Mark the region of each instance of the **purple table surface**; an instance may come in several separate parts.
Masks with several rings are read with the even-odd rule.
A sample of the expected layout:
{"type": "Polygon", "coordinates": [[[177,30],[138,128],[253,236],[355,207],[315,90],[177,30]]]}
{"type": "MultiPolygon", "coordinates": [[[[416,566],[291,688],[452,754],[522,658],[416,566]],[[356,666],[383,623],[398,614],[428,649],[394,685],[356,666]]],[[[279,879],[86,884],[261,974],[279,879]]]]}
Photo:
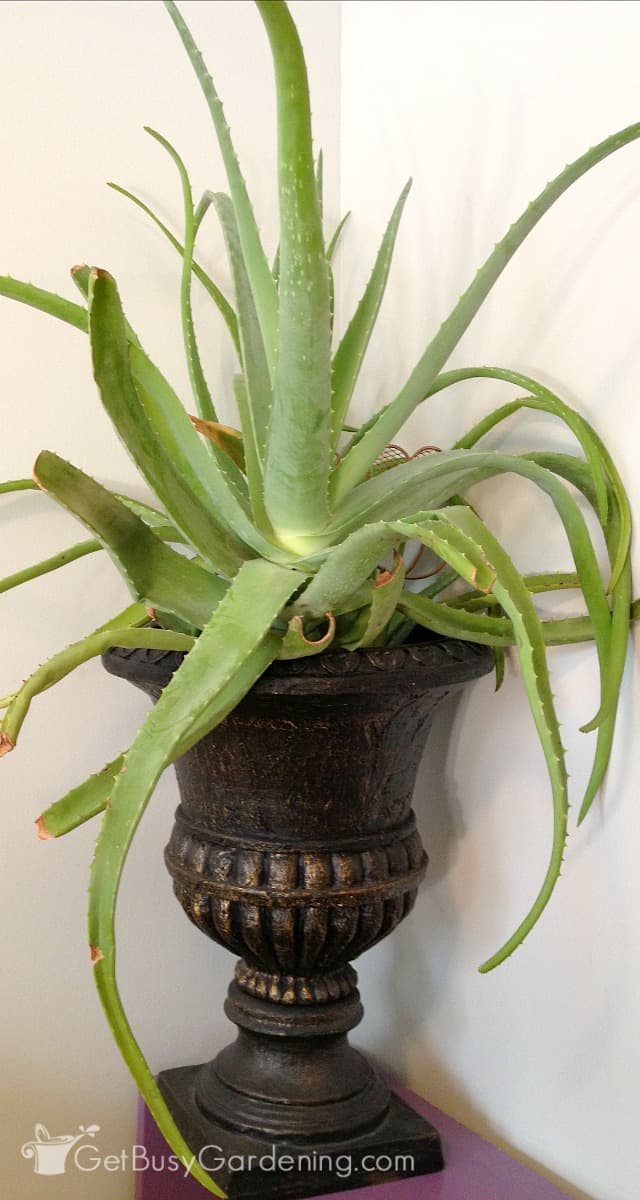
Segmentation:
{"type": "MultiPolygon", "coordinates": [[[[441,1135],[446,1165],[443,1172],[333,1193],[314,1200],[569,1200],[566,1193],[404,1087],[394,1084],[394,1090],[404,1101],[434,1124],[441,1135]]],[[[182,1172],[148,1170],[137,1173],[135,1200],[203,1200],[205,1190],[190,1177],[185,1179],[182,1172]]],[[[172,1153],[141,1101],[138,1125],[138,1144],[146,1147],[148,1158],[154,1156],[158,1164],[172,1153]]]]}

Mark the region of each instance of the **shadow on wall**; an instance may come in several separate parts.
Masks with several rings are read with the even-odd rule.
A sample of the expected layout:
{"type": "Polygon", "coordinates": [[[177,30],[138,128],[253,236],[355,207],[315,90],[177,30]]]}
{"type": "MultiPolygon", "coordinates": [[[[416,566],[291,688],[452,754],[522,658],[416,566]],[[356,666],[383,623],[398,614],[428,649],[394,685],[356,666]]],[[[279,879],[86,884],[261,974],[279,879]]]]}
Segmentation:
{"type": "MultiPolygon", "coordinates": [[[[389,1015],[386,1033],[379,1039],[376,1056],[382,1069],[393,1069],[426,1096],[436,1083],[434,1102],[465,1125],[578,1200],[595,1200],[512,1145],[486,1116],[446,1064],[435,1040],[430,1038],[424,1014],[434,1010],[446,988],[464,915],[447,882],[467,829],[464,809],[451,776],[447,772],[447,760],[451,750],[451,730],[458,724],[468,700],[464,693],[447,700],[436,714],[417,782],[414,802],[418,826],[429,855],[429,869],[417,903],[433,911],[434,894],[437,886],[437,940],[429,960],[424,951],[423,923],[414,919],[403,923],[387,943],[389,958],[384,975],[387,991],[381,1006],[389,1015]]],[[[472,894],[474,889],[474,865],[467,861],[465,874],[472,894]]],[[[485,864],[478,864],[478,871],[485,869],[485,864]]],[[[457,1034],[450,1021],[452,1036],[457,1034]]],[[[476,808],[474,815],[482,819],[476,808]]]]}

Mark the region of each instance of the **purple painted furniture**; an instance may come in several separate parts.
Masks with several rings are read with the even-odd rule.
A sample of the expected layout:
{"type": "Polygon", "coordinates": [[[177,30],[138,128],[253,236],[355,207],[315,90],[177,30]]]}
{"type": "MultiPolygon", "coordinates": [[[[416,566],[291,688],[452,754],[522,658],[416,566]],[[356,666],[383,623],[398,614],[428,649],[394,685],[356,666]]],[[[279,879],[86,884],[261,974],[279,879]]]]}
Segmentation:
{"type": "MultiPolygon", "coordinates": [[[[325,1200],[569,1200],[567,1194],[437,1109],[404,1087],[397,1086],[393,1089],[407,1103],[436,1126],[442,1138],[446,1167],[444,1172],[331,1194],[325,1200]]],[[[203,1200],[204,1190],[190,1178],[185,1180],[181,1172],[147,1170],[137,1173],[135,1200],[203,1200]]],[[[137,1141],[158,1164],[171,1153],[145,1106],[140,1104],[137,1141]]]]}

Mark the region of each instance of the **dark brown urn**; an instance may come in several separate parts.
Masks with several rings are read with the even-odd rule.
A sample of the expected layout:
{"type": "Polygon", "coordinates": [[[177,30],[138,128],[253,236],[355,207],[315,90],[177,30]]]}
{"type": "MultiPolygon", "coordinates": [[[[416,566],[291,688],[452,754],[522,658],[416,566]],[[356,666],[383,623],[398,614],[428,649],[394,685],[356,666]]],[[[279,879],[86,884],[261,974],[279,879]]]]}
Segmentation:
{"type": "MultiPolygon", "coordinates": [[[[455,688],[491,670],[493,654],[484,647],[433,637],[397,648],[335,653],[272,665],[232,714],[176,764],[181,801],[165,857],[178,900],[196,927],[239,957],[225,1010],[238,1029],[237,1039],[208,1064],[163,1071],[158,1083],[187,1141],[229,1195],[240,1200],[276,1196],[285,1200],[441,1169],[443,1162],[438,1133],[392,1094],[380,1074],[346,1039],[363,1015],[353,960],[387,935],[410,913],[428,861],[410,809],[415,778],[435,708],[455,688]]],[[[156,700],[182,659],[178,653],[116,649],[103,656],[107,670],[135,684],[156,700]]]]}

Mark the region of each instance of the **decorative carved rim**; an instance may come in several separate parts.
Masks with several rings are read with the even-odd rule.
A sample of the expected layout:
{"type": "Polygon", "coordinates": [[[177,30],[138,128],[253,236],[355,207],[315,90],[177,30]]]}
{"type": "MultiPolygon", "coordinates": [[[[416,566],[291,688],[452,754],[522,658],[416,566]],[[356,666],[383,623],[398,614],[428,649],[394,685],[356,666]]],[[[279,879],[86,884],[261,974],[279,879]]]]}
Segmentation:
{"type": "MultiPolygon", "coordinates": [[[[299,679],[301,690],[312,691],[317,680],[325,692],[328,679],[334,679],[338,689],[357,677],[368,677],[371,683],[377,678],[398,675],[420,679],[426,688],[452,686],[487,674],[493,668],[494,654],[488,646],[426,634],[424,640],[411,642],[392,648],[329,651],[323,654],[294,660],[275,661],[253,687],[253,694],[276,693],[281,690],[283,681],[288,681],[288,691],[294,690],[299,679]]],[[[165,686],[182,661],[185,655],[174,651],[115,647],[102,656],[103,664],[109,673],[143,685],[165,686]]]]}

